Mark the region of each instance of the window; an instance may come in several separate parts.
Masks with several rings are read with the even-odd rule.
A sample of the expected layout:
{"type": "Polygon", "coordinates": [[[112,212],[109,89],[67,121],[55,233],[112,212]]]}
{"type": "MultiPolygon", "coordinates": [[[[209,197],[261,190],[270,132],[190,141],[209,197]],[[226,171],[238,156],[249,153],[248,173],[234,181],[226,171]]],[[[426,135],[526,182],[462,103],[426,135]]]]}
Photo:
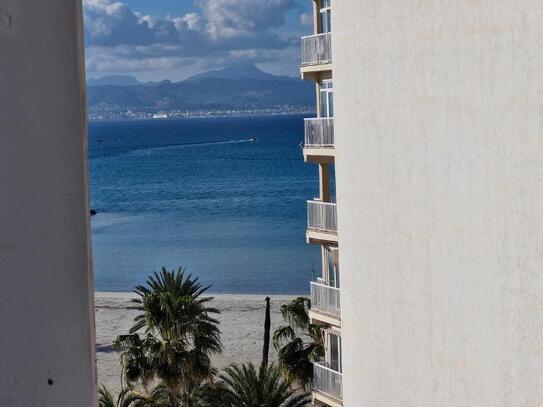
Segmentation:
{"type": "Polygon", "coordinates": [[[326,247],[327,271],[327,284],[332,287],[340,288],[339,264],[338,260],[338,256],[339,252],[337,248],[326,247]]]}
{"type": "Polygon", "coordinates": [[[328,353],[329,360],[328,362],[331,369],[341,373],[342,371],[341,348],[341,337],[333,333],[329,333],[328,338],[328,353]]]}
{"type": "Polygon", "coordinates": [[[327,33],[331,32],[331,0],[322,0],[321,3],[320,13],[321,23],[321,33],[327,33]]]}
{"type": "Polygon", "coordinates": [[[320,100],[320,117],[326,117],[330,118],[333,117],[333,82],[330,80],[324,80],[319,84],[320,100]]]}

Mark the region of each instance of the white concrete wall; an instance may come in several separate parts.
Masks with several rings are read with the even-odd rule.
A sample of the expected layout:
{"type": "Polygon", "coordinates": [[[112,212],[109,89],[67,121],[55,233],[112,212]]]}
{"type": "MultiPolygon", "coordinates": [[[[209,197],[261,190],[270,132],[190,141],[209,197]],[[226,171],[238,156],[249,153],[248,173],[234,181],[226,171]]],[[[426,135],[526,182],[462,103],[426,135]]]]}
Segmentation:
{"type": "Polygon", "coordinates": [[[344,359],[344,398],[346,407],[459,407],[543,406],[543,2],[539,0],[401,0],[343,0],[334,2],[333,40],[336,116],[338,212],[342,279],[342,316],[344,359]]]}
{"type": "Polygon", "coordinates": [[[67,0],[43,1],[19,0],[0,0],[0,406],[95,406],[94,328],[87,197],[85,104],[81,6],[79,1],[67,0]]]}

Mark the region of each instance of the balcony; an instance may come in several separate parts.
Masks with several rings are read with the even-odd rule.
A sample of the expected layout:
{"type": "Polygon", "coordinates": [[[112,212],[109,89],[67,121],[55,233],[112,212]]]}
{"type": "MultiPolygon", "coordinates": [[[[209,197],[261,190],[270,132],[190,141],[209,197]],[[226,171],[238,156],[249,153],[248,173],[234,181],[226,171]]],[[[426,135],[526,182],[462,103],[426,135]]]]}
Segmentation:
{"type": "Polygon", "coordinates": [[[322,33],[317,35],[306,36],[301,38],[302,56],[302,61],[301,70],[302,76],[305,80],[304,74],[308,73],[326,71],[331,71],[332,58],[331,33],[322,33]]]}
{"type": "Polygon", "coordinates": [[[334,143],[334,118],[309,118],[304,121],[305,126],[304,135],[304,160],[307,162],[326,162],[330,163],[334,161],[335,152],[334,143]]]}
{"type": "Polygon", "coordinates": [[[331,325],[339,327],[341,326],[340,314],[340,289],[316,282],[311,282],[311,308],[309,312],[311,323],[319,325],[331,325]]]}
{"type": "Polygon", "coordinates": [[[313,397],[320,402],[333,407],[342,406],[342,374],[328,367],[326,362],[319,362],[313,364],[313,397]]]}
{"type": "Polygon", "coordinates": [[[302,50],[302,67],[313,65],[320,65],[332,63],[332,61],[331,33],[323,33],[314,35],[306,36],[301,38],[302,50]]]}
{"type": "Polygon", "coordinates": [[[306,236],[308,243],[315,243],[337,245],[338,240],[337,235],[337,207],[335,203],[325,202],[317,200],[307,201],[307,212],[308,228],[306,232],[306,236]]]}

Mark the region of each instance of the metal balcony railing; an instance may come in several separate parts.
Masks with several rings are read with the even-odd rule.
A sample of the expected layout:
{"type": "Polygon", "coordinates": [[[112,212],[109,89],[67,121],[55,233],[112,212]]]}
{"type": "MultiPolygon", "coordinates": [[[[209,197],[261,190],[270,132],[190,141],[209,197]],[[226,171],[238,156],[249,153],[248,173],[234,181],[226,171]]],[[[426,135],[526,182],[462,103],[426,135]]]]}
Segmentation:
{"type": "Polygon", "coordinates": [[[331,33],[323,33],[321,34],[306,36],[301,38],[302,54],[302,66],[320,64],[330,63],[332,60],[331,33]]]}
{"type": "Polygon", "coordinates": [[[337,207],[335,203],[331,203],[313,200],[307,202],[307,208],[308,228],[310,229],[327,232],[337,233],[337,207]]]}
{"type": "Polygon", "coordinates": [[[340,317],[340,289],[326,285],[321,283],[311,282],[311,308],[317,311],[340,317]]]}
{"type": "Polygon", "coordinates": [[[304,146],[307,148],[334,148],[334,118],[309,118],[304,120],[305,126],[304,146]]]}
{"type": "Polygon", "coordinates": [[[326,362],[319,362],[313,364],[313,388],[318,391],[331,396],[342,401],[342,374],[328,367],[326,362]]]}

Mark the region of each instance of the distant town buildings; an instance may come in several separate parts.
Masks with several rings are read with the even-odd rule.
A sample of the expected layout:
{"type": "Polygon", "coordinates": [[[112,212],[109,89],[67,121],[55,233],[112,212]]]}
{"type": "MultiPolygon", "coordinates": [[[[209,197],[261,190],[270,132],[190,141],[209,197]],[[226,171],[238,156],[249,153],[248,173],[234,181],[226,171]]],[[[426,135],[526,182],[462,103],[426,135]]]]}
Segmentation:
{"type": "Polygon", "coordinates": [[[302,114],[310,114],[314,112],[314,107],[305,107],[284,105],[266,108],[230,109],[205,109],[191,110],[151,111],[141,111],[128,109],[124,110],[120,109],[116,106],[99,106],[88,109],[88,117],[90,121],[107,120],[144,119],[170,119],[190,117],[194,118],[213,117],[246,116],[271,115],[302,114]]]}

